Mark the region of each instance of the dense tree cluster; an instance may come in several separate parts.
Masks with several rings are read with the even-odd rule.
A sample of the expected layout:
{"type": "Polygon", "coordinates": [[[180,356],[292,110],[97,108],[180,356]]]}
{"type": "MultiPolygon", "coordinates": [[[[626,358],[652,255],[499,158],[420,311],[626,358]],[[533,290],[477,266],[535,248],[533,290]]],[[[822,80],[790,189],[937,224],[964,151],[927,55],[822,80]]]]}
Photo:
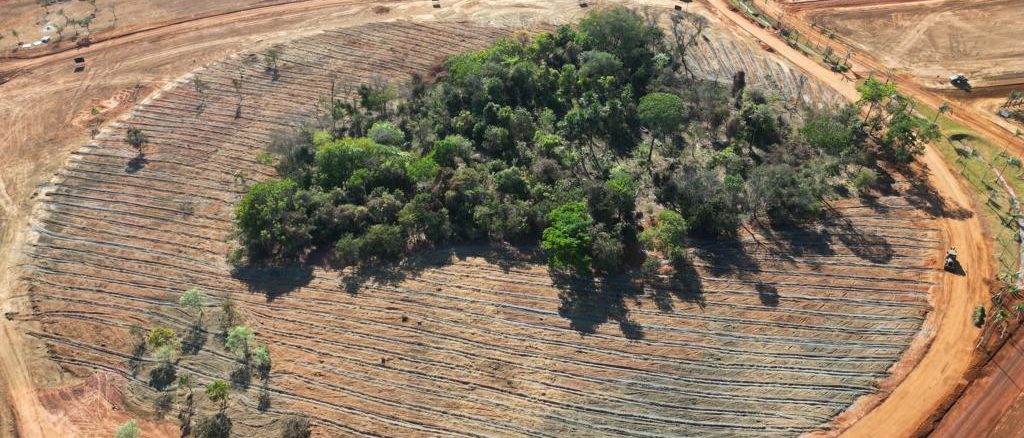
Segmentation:
{"type": "Polygon", "coordinates": [[[398,89],[378,80],[362,86],[355,101],[326,99],[324,115],[295,136],[281,136],[271,146],[282,178],[253,185],[237,207],[236,221],[242,248],[232,255],[234,262],[280,262],[301,259],[316,251],[343,265],[395,258],[415,248],[470,241],[541,242],[553,266],[585,273],[609,273],[640,264],[645,250],[674,259],[684,259],[686,235],[733,237],[747,220],[767,225],[800,223],[816,218],[835,186],[864,171],[863,132],[857,108],[796,111],[766,91],[689,79],[676,54],[685,52],[666,40],[660,29],[626,8],[615,8],[590,14],[575,27],[566,25],[532,38],[522,35],[500,41],[485,50],[451,57],[438,81],[429,84],[416,77],[398,89]]]}

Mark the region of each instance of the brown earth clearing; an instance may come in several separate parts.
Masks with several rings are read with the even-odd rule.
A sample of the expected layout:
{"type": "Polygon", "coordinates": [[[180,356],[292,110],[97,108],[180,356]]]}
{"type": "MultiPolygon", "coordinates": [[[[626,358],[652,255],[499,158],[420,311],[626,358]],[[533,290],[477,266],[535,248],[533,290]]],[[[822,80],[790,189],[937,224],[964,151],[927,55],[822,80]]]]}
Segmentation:
{"type": "MultiPolygon", "coordinates": [[[[210,292],[216,305],[230,295],[275,358],[268,385],[254,382],[231,402],[236,431],[246,436],[272,436],[282,415],[301,411],[313,417],[318,435],[527,435],[564,436],[793,435],[832,426],[837,431],[870,410],[851,430],[867,436],[911,435],[966,374],[977,333],[966,315],[985,295],[993,271],[979,221],[970,214],[972,199],[931,149],[918,175],[894,175],[885,189],[869,199],[838,201],[821,227],[762,235],[735,245],[707,242],[696,244],[697,269],[686,283],[639,290],[626,278],[585,285],[554,278],[527,248],[449,248],[361,278],[323,270],[243,271],[233,276],[224,262],[233,204],[241,194],[241,180],[264,179],[274,172],[254,159],[276,130],[301,123],[334,77],[354,86],[377,75],[398,80],[429,71],[447,54],[478,47],[515,30],[567,22],[583,14],[574,1],[455,1],[435,10],[425,1],[313,0],[219,15],[257,2],[170,2],[168,15],[152,15],[132,1],[117,3],[118,24],[147,30],[111,38],[86,48],[0,63],[0,153],[11,158],[0,164],[0,294],[5,318],[0,319],[2,388],[13,407],[0,409],[1,436],[109,436],[116,423],[143,415],[146,436],[177,436],[174,403],[162,422],[149,416],[161,394],[148,388],[152,363],[129,363],[133,341],[127,328],[161,323],[186,334],[190,319],[174,305],[178,294],[194,285],[210,292]],[[117,118],[138,102],[128,121],[152,134],[145,162],[139,162],[123,140],[126,123],[117,118]],[[967,277],[942,274],[935,268],[946,241],[963,248],[967,277]],[[281,79],[272,81],[251,53],[281,43],[281,79]],[[197,70],[210,89],[198,96],[181,74],[197,70]],[[71,58],[87,55],[87,71],[75,75],[71,58]],[[255,412],[261,392],[271,397],[266,415],[255,412]],[[75,151],[52,184],[37,189],[75,151]],[[577,291],[597,288],[599,299],[581,299],[577,291]],[[237,92],[230,82],[241,74],[245,86],[237,92]],[[351,27],[375,21],[393,21],[388,25],[351,27]],[[242,118],[234,118],[238,98],[242,101],[242,118]],[[177,23],[186,15],[210,16],[177,23]]],[[[739,69],[790,100],[818,103],[849,97],[853,85],[775,45],[779,40],[735,24],[716,0],[713,30],[698,56],[702,76],[723,80],[739,69]],[[744,31],[750,31],[784,57],[767,53],[744,31]]],[[[236,363],[210,334],[196,330],[181,368],[205,381],[230,374],[236,363]]],[[[663,9],[674,2],[649,2],[663,9]]]]}
{"type": "Polygon", "coordinates": [[[1024,17],[1024,11],[1015,0],[982,0],[969,2],[940,0],[923,2],[855,2],[851,5],[804,3],[797,10],[807,22],[823,26],[834,31],[848,41],[852,41],[863,50],[876,55],[886,66],[911,75],[922,85],[932,88],[953,88],[947,81],[950,74],[964,73],[975,87],[1024,82],[1024,44],[1021,44],[1019,24],[1024,17]]]}

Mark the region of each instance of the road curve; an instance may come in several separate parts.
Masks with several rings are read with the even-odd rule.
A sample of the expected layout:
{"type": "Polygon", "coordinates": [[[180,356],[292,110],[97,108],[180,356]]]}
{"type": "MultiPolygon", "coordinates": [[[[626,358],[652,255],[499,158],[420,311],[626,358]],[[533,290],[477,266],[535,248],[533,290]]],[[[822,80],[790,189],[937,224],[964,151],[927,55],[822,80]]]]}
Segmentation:
{"type": "MultiPolygon", "coordinates": [[[[933,337],[927,351],[918,363],[883,401],[859,419],[854,418],[851,424],[838,424],[828,435],[841,433],[848,437],[906,437],[915,435],[932,421],[935,413],[941,411],[966,383],[965,378],[974,361],[975,343],[981,332],[971,324],[970,315],[975,305],[986,303],[988,299],[987,279],[994,278],[996,271],[992,257],[991,241],[986,236],[980,219],[976,214],[969,217],[944,217],[940,222],[947,241],[959,248],[962,262],[969,274],[964,276],[943,273],[941,287],[933,288],[932,303],[934,309],[925,327],[933,337]]],[[[751,22],[739,13],[731,10],[726,0],[706,0],[714,9],[788,59],[816,77],[830,84],[851,102],[859,98],[854,83],[812,61],[783,42],[772,33],[751,22]]],[[[933,146],[929,145],[920,161],[928,173],[929,182],[943,199],[948,210],[962,209],[973,212],[970,190],[958,179],[933,146]]],[[[935,263],[937,269],[942,261],[937,256],[935,263]]]]}

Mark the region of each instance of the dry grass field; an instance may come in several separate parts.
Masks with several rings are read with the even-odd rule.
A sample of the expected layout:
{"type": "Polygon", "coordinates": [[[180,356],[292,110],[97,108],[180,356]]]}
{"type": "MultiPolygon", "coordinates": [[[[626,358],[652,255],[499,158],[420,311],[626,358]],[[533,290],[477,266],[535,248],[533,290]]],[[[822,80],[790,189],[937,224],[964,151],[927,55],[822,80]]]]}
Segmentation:
{"type": "MultiPolygon", "coordinates": [[[[582,284],[553,276],[528,249],[457,247],[424,254],[396,267],[383,266],[359,275],[309,268],[231,271],[224,261],[233,207],[246,182],[269,177],[274,171],[255,159],[275,131],[295,126],[315,111],[314,102],[329,91],[331,79],[355,85],[377,76],[400,80],[415,72],[428,73],[444,55],[482,46],[509,30],[458,23],[398,23],[338,30],[281,46],[281,76],[275,82],[256,54],[241,55],[195,72],[208,87],[199,95],[187,77],[132,111],[131,116],[77,151],[41,201],[26,271],[34,312],[21,317],[39,322],[28,334],[46,344],[49,357],[71,376],[86,378],[85,388],[105,388],[104,381],[127,382],[128,389],[100,400],[138,413],[150,411],[161,394],[148,388],[151,358],[130,367],[134,342],[128,328],[162,324],[186,334],[192,318],[177,308],[177,295],[196,286],[212,295],[210,314],[229,296],[238,302],[246,322],[270,348],[275,362],[267,386],[257,382],[235,395],[230,411],[238,434],[272,437],[281,415],[304,411],[313,418],[318,435],[425,436],[680,436],[788,436],[819,429],[861,397],[875,392],[925,324],[937,272],[930,268],[943,243],[934,215],[948,214],[927,201],[920,187],[897,178],[876,198],[838,202],[822,226],[747,238],[739,244],[696,242],[696,270],[685,280],[642,290],[625,277],[598,284],[582,284]],[[143,128],[152,141],[141,161],[123,140],[127,125],[143,128]],[[271,396],[266,415],[255,409],[261,391],[271,396]],[[230,80],[241,77],[243,84],[237,91],[230,80]],[[241,97],[241,118],[234,118],[241,97]]],[[[237,364],[211,333],[195,332],[179,367],[204,382],[229,375],[237,364]]],[[[71,412],[63,416],[78,436],[108,436],[89,417],[71,412]]],[[[154,435],[177,433],[173,407],[154,435]]]]}

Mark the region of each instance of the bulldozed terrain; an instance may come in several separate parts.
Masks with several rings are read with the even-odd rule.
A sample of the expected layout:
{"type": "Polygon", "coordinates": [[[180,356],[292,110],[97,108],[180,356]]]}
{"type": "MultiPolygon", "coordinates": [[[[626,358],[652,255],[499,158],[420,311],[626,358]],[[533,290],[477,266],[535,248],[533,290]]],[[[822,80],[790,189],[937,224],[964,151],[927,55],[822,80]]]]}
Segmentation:
{"type": "Polygon", "coordinates": [[[952,88],[947,79],[951,74],[965,74],[975,87],[995,86],[1021,82],[1024,77],[1024,51],[1019,38],[1019,23],[1024,13],[1017,2],[1006,0],[971,1],[969,5],[953,1],[870,2],[833,5],[819,5],[815,2],[804,3],[795,10],[809,21],[833,30],[844,39],[853,42],[863,50],[876,55],[890,68],[910,74],[920,83],[931,88],[952,88]]]}
{"type": "MultiPolygon", "coordinates": [[[[266,382],[252,381],[234,393],[229,409],[239,436],[278,436],[281,419],[290,414],[309,415],[317,436],[788,436],[841,429],[867,412],[906,378],[950,318],[941,311],[965,282],[949,282],[939,268],[941,251],[970,226],[983,238],[975,220],[952,232],[948,223],[973,221],[968,201],[946,202],[930,173],[886,171],[879,189],[869,196],[836,201],[821,224],[801,229],[751,234],[736,242],[694,241],[694,270],[684,279],[644,288],[625,276],[587,284],[549,272],[535,248],[468,246],[443,248],[357,274],[320,267],[234,270],[225,262],[234,206],[249,183],[273,177],[275,169],[257,158],[276,134],[294,129],[318,111],[317,101],[332,91],[352,95],[357,85],[379,78],[395,82],[436,73],[445,56],[483,47],[501,37],[571,20],[580,13],[576,2],[504,4],[463,0],[436,10],[425,2],[313,1],[289,10],[264,2],[169,2],[162,11],[115,1],[119,26],[108,29],[110,40],[82,50],[101,61],[83,77],[66,72],[74,51],[35,56],[31,51],[1,62],[0,95],[15,98],[4,150],[21,159],[1,164],[0,189],[5,266],[18,267],[3,282],[3,334],[20,353],[3,361],[8,404],[1,436],[109,436],[123,420],[138,418],[146,436],[179,436],[180,389],[153,390],[154,360],[135,358],[133,327],[168,326],[187,336],[179,368],[202,383],[231,374],[236,361],[216,340],[213,316],[227,298],[236,302],[243,320],[273,352],[274,364],[266,382]],[[195,330],[176,302],[180,293],[195,286],[210,294],[207,330],[195,330]],[[124,140],[128,126],[144,129],[151,141],[141,159],[124,140]],[[177,31],[116,37],[123,29],[145,29],[164,19],[177,31]],[[270,10],[250,13],[237,33],[224,14],[257,6],[270,10]],[[279,76],[269,74],[262,57],[270,46],[280,54],[279,76]],[[51,130],[25,121],[37,113],[61,129],[51,130]],[[117,47],[120,38],[141,38],[129,49],[117,47]],[[171,25],[186,16],[208,24],[171,25]],[[271,32],[256,29],[277,20],[284,24],[271,32]],[[49,75],[55,84],[24,86],[49,75]],[[198,28],[204,36],[183,36],[198,28]]],[[[706,79],[728,81],[736,70],[790,102],[818,106],[842,101],[844,92],[774,53],[696,4],[715,23],[697,52],[695,71],[706,79]]],[[[17,4],[10,19],[23,21],[40,7],[17,4]]],[[[976,70],[994,82],[1015,73],[1007,71],[976,70]]],[[[834,17],[837,28],[855,18],[834,17]]],[[[216,410],[203,398],[199,411],[216,410]]],[[[989,272],[980,262],[971,272],[989,272]]],[[[667,14],[669,2],[655,2],[667,14]]]]}

